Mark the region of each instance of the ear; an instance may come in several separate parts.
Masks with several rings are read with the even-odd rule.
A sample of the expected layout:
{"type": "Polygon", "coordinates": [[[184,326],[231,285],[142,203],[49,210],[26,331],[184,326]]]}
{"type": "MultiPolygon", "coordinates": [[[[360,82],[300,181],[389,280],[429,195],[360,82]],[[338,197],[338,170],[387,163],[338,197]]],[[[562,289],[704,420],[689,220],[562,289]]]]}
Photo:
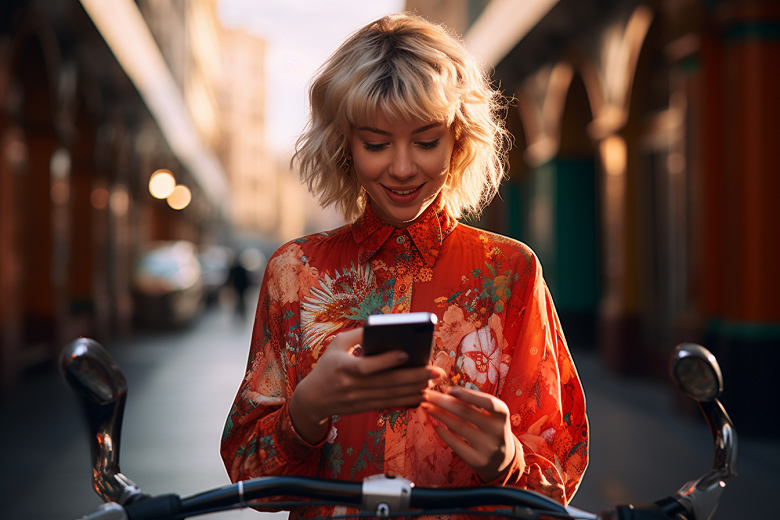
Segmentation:
{"type": "Polygon", "coordinates": [[[345,136],[343,140],[342,146],[340,169],[349,176],[351,172],[352,168],[352,157],[350,143],[349,139],[345,136]]]}
{"type": "Polygon", "coordinates": [[[352,156],[350,151],[345,151],[342,160],[341,168],[344,173],[350,175],[352,168],[352,156]]]}

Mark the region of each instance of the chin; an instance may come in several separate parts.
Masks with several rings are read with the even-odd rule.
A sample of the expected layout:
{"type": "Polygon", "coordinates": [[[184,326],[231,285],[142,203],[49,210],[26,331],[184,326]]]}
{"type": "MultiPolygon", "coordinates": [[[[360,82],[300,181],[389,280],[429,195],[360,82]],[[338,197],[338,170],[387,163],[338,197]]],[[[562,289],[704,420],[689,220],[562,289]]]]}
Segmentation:
{"type": "Polygon", "coordinates": [[[403,214],[390,215],[394,222],[399,223],[404,227],[408,226],[412,223],[422,214],[423,210],[419,210],[419,211],[412,213],[407,212],[403,214]]]}

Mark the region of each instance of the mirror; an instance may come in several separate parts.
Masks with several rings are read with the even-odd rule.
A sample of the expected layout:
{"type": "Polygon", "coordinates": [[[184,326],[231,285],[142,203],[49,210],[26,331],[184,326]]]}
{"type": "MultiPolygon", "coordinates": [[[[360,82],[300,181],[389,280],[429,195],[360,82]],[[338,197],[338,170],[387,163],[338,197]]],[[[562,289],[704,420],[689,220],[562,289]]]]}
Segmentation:
{"type": "Polygon", "coordinates": [[[106,501],[121,502],[128,492],[128,482],[119,469],[119,448],[123,414],[127,392],[127,383],[124,374],[105,348],[94,340],[87,338],[80,338],[66,345],[60,356],[60,367],[65,381],[77,395],[87,420],[93,470],[93,487],[98,495],[106,501]]]}
{"type": "Polygon", "coordinates": [[[715,357],[705,348],[699,345],[691,343],[684,343],[677,346],[670,366],[671,376],[681,390],[694,399],[701,402],[708,402],[714,400],[721,394],[723,387],[723,380],[720,368],[715,357]]]}
{"type": "Polygon", "coordinates": [[[82,398],[99,405],[109,405],[123,398],[127,390],[127,383],[124,375],[119,367],[104,347],[92,339],[86,338],[79,338],[66,346],[60,354],[60,364],[63,375],[68,385],[82,398]]]}

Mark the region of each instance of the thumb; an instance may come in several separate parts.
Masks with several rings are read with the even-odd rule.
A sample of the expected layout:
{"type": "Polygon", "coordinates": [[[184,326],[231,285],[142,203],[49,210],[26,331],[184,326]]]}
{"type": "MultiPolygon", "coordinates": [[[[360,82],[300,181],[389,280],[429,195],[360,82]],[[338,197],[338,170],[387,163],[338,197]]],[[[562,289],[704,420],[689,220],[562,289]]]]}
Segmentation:
{"type": "Polygon", "coordinates": [[[348,352],[354,347],[363,341],[363,329],[361,328],[354,329],[338,333],[334,338],[328,347],[328,349],[333,349],[348,352]]]}
{"type": "MultiPolygon", "coordinates": [[[[371,374],[399,366],[406,362],[408,358],[408,354],[401,350],[394,350],[370,356],[363,356],[351,357],[345,368],[355,374],[367,375],[371,374]]],[[[328,348],[337,351],[348,352],[354,347],[361,344],[363,340],[363,328],[359,328],[339,333],[336,335],[328,348]]]]}

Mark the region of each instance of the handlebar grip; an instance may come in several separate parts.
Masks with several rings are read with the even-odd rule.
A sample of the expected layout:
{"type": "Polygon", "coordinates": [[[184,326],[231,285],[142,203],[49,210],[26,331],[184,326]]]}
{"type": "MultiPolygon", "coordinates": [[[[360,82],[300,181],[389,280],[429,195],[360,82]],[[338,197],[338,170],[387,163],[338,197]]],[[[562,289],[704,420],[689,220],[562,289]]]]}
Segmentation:
{"type": "Polygon", "coordinates": [[[182,505],[180,497],[174,494],[168,494],[155,497],[142,499],[124,507],[127,515],[128,520],[166,520],[174,517],[182,512],[182,505]]]}

